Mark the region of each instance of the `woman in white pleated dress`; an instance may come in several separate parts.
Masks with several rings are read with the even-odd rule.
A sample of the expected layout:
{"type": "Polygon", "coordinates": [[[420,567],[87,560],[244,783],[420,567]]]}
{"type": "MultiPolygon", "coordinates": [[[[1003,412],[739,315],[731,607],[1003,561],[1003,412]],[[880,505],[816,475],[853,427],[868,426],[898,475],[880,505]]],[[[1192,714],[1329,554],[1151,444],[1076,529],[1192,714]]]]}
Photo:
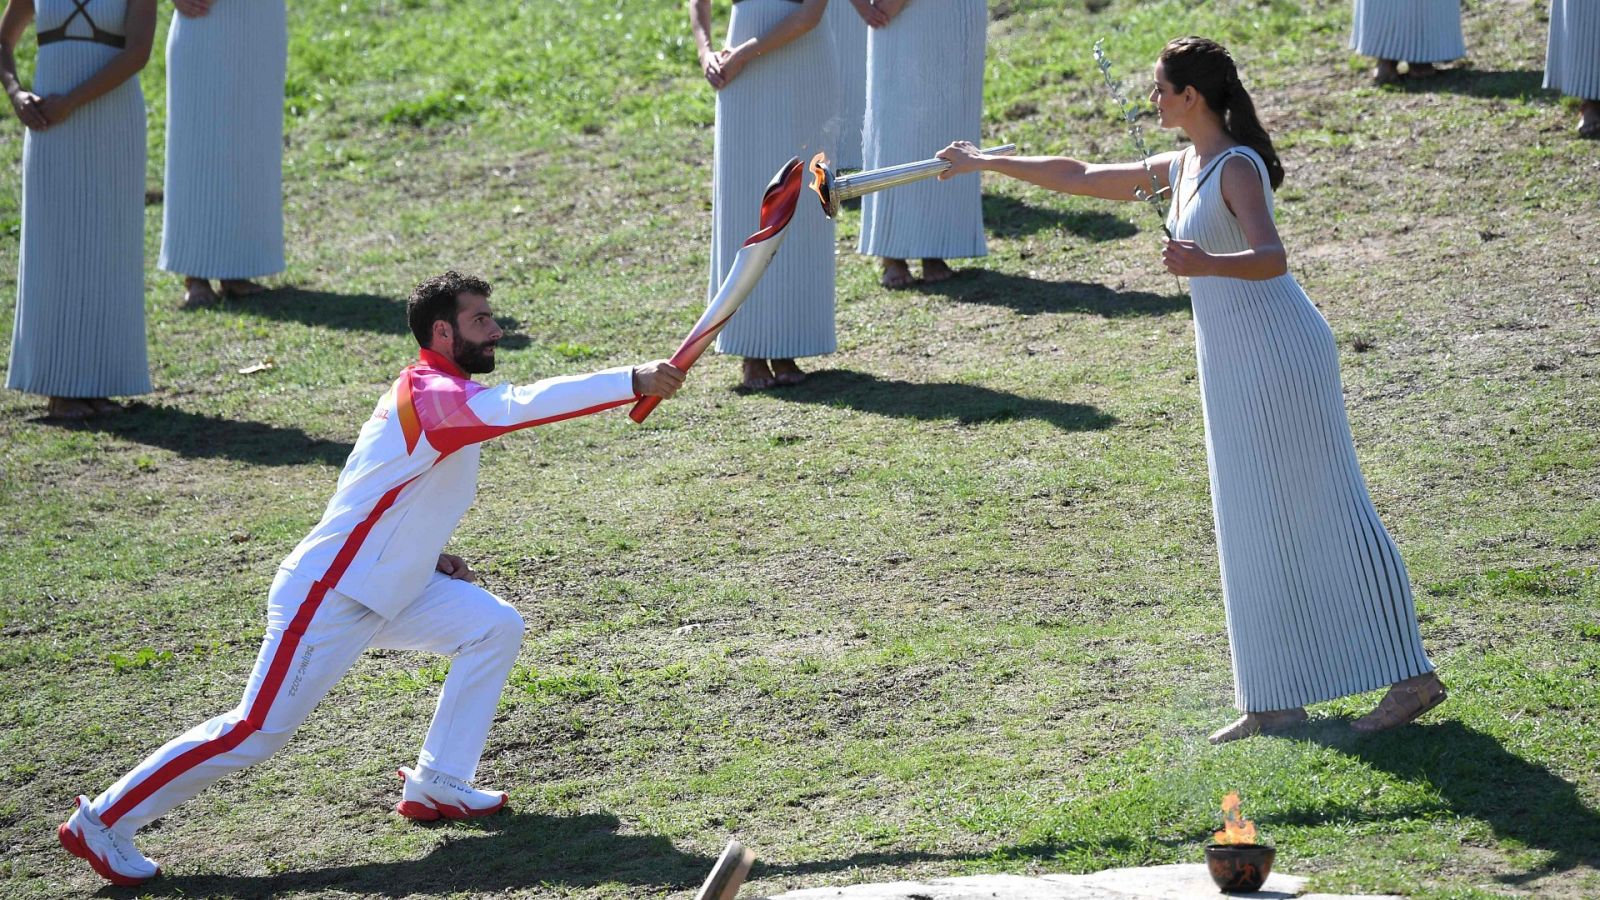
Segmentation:
{"type": "Polygon", "coordinates": [[[184,306],[195,307],[215,303],[218,294],[248,296],[266,289],[252,279],[281,272],[284,267],[282,193],[283,108],[287,58],[287,20],[284,0],[173,0],[177,11],[171,23],[167,47],[167,152],[160,268],[184,276],[184,306]]]}
{"type": "MultiPolygon", "coordinates": [[[[735,0],[725,43],[714,50],[709,0],[689,0],[691,23],[704,76],[717,92],[713,176],[713,237],[708,294],[715,294],[745,240],[758,229],[760,200],[770,180],[792,156],[806,160],[819,151],[834,157],[839,126],[836,58],[829,29],[820,26],[828,0],[735,0]]],[[[817,203],[801,202],[790,223],[782,247],[759,282],[717,338],[716,350],[743,357],[742,385],[751,391],[798,383],[805,378],[795,358],[832,353],[836,347],[834,312],[834,225],[817,203]]]]}
{"type": "Polygon", "coordinates": [[[1600,0],[1551,0],[1549,33],[1544,87],[1580,99],[1580,114],[1577,132],[1580,137],[1592,139],[1600,138],[1600,0]]]}
{"type": "MultiPolygon", "coordinates": [[[[1378,731],[1409,722],[1446,698],[1421,643],[1404,562],[1373,508],[1356,456],[1344,405],[1333,333],[1291,274],[1273,221],[1272,191],[1284,178],[1281,164],[1225,49],[1210,40],[1190,37],[1171,42],[1160,54],[1152,96],[1163,127],[1185,130],[1194,146],[1148,159],[1160,187],[1174,196],[1163,260],[1169,271],[1190,278],[1214,514],[1239,719],[1210,736],[1216,744],[1304,721],[1305,705],[1390,685],[1377,709],[1351,724],[1359,732],[1378,731]]],[[[1144,164],[1092,165],[1065,158],[986,157],[970,144],[957,144],[939,153],[954,163],[947,175],[989,169],[1062,192],[1128,201],[1151,184],[1144,164]]]]}
{"type": "Polygon", "coordinates": [[[824,22],[829,28],[833,40],[837,63],[837,81],[839,90],[837,152],[832,162],[836,171],[861,168],[862,162],[862,135],[866,98],[866,50],[868,29],[888,24],[889,17],[867,0],[834,0],[826,9],[824,22]]]}
{"type": "Polygon", "coordinates": [[[16,312],[7,380],[8,388],[48,396],[48,412],[54,418],[79,419],[120,409],[110,398],[150,392],[144,325],[144,247],[145,107],[138,74],[149,58],[156,18],[156,0],[9,0],[0,21],[0,78],[15,113],[27,130],[23,145],[22,224],[16,312]],[[21,87],[13,51],[33,21],[39,46],[31,90],[21,87]]]}
{"type": "MultiPolygon", "coordinates": [[[[887,25],[870,29],[867,44],[867,101],[862,165],[871,169],[924,159],[954,139],[977,140],[981,125],[987,18],[984,0],[875,0],[874,6],[892,18],[887,25]]],[[[880,258],[883,286],[902,289],[914,283],[907,259],[922,259],[921,280],[939,283],[955,275],[945,259],[981,257],[987,254],[979,179],[969,178],[942,185],[926,181],[864,196],[859,252],[880,258]]]]}
{"type": "Polygon", "coordinates": [[[1437,71],[1434,64],[1458,59],[1466,54],[1462,30],[1460,0],[1355,0],[1351,46],[1358,52],[1376,61],[1372,79],[1378,84],[1388,84],[1407,78],[1429,77],[1437,71]]]}

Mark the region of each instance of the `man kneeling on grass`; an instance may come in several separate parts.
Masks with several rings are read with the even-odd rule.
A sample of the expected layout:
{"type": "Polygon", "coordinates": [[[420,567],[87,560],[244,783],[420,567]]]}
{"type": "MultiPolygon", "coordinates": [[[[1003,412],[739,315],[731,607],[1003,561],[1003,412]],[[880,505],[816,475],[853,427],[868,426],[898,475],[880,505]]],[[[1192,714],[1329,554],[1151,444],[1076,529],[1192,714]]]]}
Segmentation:
{"type": "Polygon", "coordinates": [[[471,786],[501,689],[518,654],[524,625],[514,608],[472,583],[475,574],[460,558],[441,552],[475,495],[480,442],[513,431],[619,405],[639,396],[671,397],[683,383],[684,372],[663,361],[516,386],[484,387],[469,376],[493,371],[496,344],[503,336],[488,307],[489,283],[451,271],[421,283],[409,298],[406,315],[421,348],[419,361],[404,370],[365,423],[321,521],[280,566],[269,593],[268,627],[239,707],[191,729],[163,746],[92,801],[83,796],[58,833],[62,845],[116,885],[133,886],[159,874],[159,867],[135,848],[133,833],[227,774],[263,760],[285,744],[310,711],[367,647],[427,650],[453,657],[416,769],[400,769],[404,785],[397,813],[414,819],[463,818],[493,814],[505,805],[508,795],[471,786]]]}

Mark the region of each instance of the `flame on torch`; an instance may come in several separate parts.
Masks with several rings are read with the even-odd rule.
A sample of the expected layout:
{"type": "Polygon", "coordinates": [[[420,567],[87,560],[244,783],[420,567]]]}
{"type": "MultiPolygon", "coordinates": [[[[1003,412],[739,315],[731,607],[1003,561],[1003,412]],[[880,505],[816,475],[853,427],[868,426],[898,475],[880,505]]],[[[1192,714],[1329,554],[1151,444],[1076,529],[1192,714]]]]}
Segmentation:
{"type": "Polygon", "coordinates": [[[1224,822],[1224,829],[1214,833],[1213,838],[1218,845],[1247,845],[1256,843],[1257,836],[1255,823],[1242,817],[1240,810],[1241,805],[1238,791],[1228,792],[1221,805],[1224,822]]]}

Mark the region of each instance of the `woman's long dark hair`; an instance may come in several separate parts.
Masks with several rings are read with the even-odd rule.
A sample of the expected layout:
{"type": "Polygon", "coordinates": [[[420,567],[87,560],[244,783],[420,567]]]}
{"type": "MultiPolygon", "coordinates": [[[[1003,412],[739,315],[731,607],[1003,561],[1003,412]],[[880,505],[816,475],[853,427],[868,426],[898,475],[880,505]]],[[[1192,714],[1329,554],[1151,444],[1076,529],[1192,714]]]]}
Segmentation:
{"type": "Polygon", "coordinates": [[[1224,128],[1231,137],[1255,151],[1265,163],[1271,185],[1276,190],[1284,180],[1284,170],[1268,134],[1260,122],[1250,97],[1240,82],[1234,60],[1225,48],[1214,41],[1201,37],[1191,36],[1176,39],[1167,44],[1159,56],[1167,80],[1180,92],[1192,85],[1212,109],[1222,116],[1224,128]]]}

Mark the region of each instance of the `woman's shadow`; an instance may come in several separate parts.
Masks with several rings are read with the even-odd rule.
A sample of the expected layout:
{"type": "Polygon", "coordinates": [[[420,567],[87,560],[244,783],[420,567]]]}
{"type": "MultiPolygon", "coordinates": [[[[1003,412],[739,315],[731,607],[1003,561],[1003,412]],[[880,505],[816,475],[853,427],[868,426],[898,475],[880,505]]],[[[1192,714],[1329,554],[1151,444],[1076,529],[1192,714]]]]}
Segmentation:
{"type": "MultiPolygon", "coordinates": [[[[1574,785],[1547,770],[1508,751],[1497,739],[1455,721],[1412,725],[1372,737],[1351,733],[1347,719],[1318,720],[1293,736],[1326,746],[1404,780],[1426,784],[1441,797],[1449,812],[1486,822],[1498,837],[1549,852],[1549,859],[1524,874],[1499,877],[1504,884],[1521,884],[1572,869],[1600,867],[1600,815],[1583,803],[1574,785]]],[[[1307,825],[1349,816],[1350,809],[1307,809],[1288,816],[1307,825]]]]}

